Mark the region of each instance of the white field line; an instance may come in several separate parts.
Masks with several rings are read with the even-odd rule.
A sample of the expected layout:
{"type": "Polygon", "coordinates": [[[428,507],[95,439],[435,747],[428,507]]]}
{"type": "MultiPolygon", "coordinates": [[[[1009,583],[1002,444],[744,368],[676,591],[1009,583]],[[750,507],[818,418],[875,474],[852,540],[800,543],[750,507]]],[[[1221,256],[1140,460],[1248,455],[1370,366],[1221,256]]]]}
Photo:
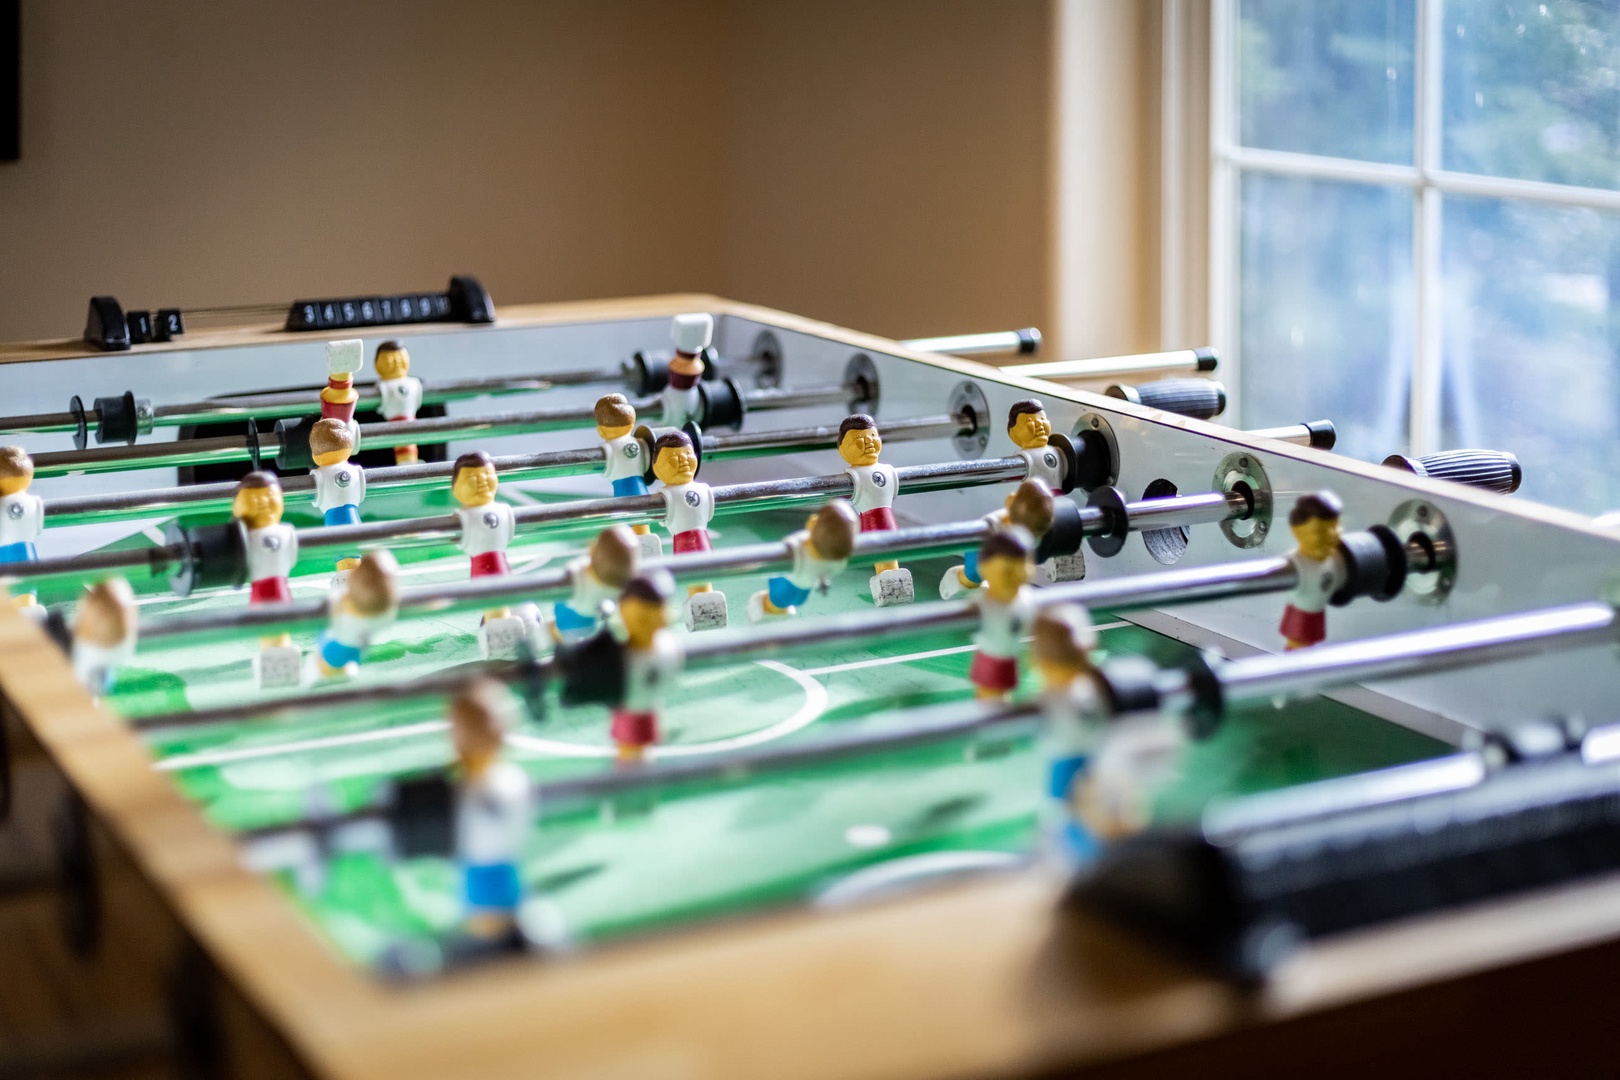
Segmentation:
{"type": "MultiPolygon", "coordinates": [[[[897,664],[973,651],[977,646],[970,644],[896,656],[872,658],[840,664],[802,670],[802,675],[817,676],[845,671],[897,664]]],[[[1094,629],[1099,632],[1132,624],[1122,621],[1098,625],[1094,629]]]]}
{"type": "Polygon", "coordinates": [[[391,741],[445,731],[449,727],[447,721],[435,720],[408,725],[301,740],[273,745],[206,751],[174,756],[156,763],[155,768],[161,772],[232,763],[242,761],[373,742],[391,741]]]}

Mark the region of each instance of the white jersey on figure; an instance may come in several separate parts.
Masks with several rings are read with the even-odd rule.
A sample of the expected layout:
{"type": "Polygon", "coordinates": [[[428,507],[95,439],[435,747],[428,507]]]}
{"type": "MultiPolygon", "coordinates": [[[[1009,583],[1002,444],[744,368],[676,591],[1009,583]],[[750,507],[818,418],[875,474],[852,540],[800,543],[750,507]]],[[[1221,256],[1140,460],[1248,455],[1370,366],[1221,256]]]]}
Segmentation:
{"type": "Polygon", "coordinates": [[[423,390],[421,381],[415,377],[405,376],[400,378],[379,380],[377,386],[380,398],[380,411],[386,419],[415,419],[422,402],[423,390]]]}
{"type": "Polygon", "coordinates": [[[609,482],[645,475],[643,446],[633,433],[611,439],[603,439],[602,444],[605,457],[604,474],[609,482]]]}
{"type": "Polygon", "coordinates": [[[1041,698],[1045,722],[1043,735],[1048,754],[1062,757],[1089,754],[1098,742],[1105,726],[1100,713],[1104,700],[1095,676],[1081,673],[1066,688],[1048,692],[1041,698]]]}
{"type": "Polygon", "coordinates": [[[626,650],[625,683],[621,708],[628,712],[654,712],[668,688],[673,686],[682,667],[684,655],[679,638],[671,630],[661,630],[654,634],[650,647],[644,650],[626,650]]]}
{"type": "Polygon", "coordinates": [[[1288,556],[1297,571],[1297,584],[1287,597],[1290,605],[1303,613],[1316,613],[1324,611],[1330,597],[1347,582],[1348,572],[1342,555],[1336,550],[1323,560],[1310,559],[1297,551],[1288,556]]]}
{"type": "Polygon", "coordinates": [[[43,500],[38,496],[25,491],[0,497],[0,546],[35,541],[43,530],[43,500]]]}
{"type": "Polygon", "coordinates": [[[1016,454],[1025,460],[1027,468],[1026,479],[1036,480],[1044,484],[1054,493],[1061,493],[1064,479],[1064,461],[1057,449],[1051,446],[1045,446],[1034,449],[1019,449],[1016,454]]]}
{"type": "Polygon", "coordinates": [[[458,795],[456,833],[456,855],[463,865],[482,866],[519,863],[531,821],[530,785],[526,774],[515,762],[498,761],[488,766],[478,777],[463,781],[458,795]]]}
{"type": "Polygon", "coordinates": [[[977,590],[973,599],[979,610],[980,626],[973,639],[980,653],[998,659],[1015,659],[1022,653],[1023,639],[1031,627],[1036,611],[1035,595],[1030,586],[1021,586],[1012,603],[1000,603],[990,596],[988,589],[977,590]]]}
{"type": "Polygon", "coordinates": [[[699,384],[695,383],[691,386],[683,389],[667,384],[661,393],[661,419],[663,424],[672,427],[679,428],[689,420],[698,420],[702,412],[699,384]]]}
{"type": "Polygon", "coordinates": [[[699,529],[706,529],[713,516],[714,508],[712,489],[707,483],[693,482],[665,487],[663,493],[666,505],[664,525],[672,535],[699,529]]]}
{"type": "Polygon", "coordinates": [[[784,575],[794,586],[814,592],[830,584],[831,580],[847,566],[847,560],[824,560],[813,556],[809,531],[801,530],[788,536],[785,541],[790,548],[792,563],[790,570],[784,575]]]}
{"type": "Polygon", "coordinates": [[[505,550],[513,537],[515,529],[513,511],[509,505],[497,500],[478,506],[460,506],[454,512],[461,525],[461,535],[458,545],[463,554],[474,556],[505,550]]]}
{"type": "Polygon", "coordinates": [[[329,637],[350,648],[365,649],[376,635],[395,621],[396,614],[392,609],[377,615],[367,616],[355,611],[345,596],[339,598],[333,606],[327,632],[329,637]]]}
{"type": "Polygon", "coordinates": [[[851,466],[846,470],[853,483],[851,502],[857,512],[863,514],[874,510],[892,507],[897,487],[897,474],[895,468],[887,464],[879,463],[868,466],[851,466]]]}
{"type": "Polygon", "coordinates": [[[246,530],[246,558],[249,581],[289,577],[298,556],[297,534],[294,527],[284,522],[262,528],[246,530]]]}
{"type": "Polygon", "coordinates": [[[364,469],[351,460],[313,468],[311,472],[315,485],[314,506],[323,514],[332,509],[343,506],[359,506],[364,499],[366,487],[364,469]]]}
{"type": "Polygon", "coordinates": [[[605,601],[615,599],[618,591],[603,583],[590,569],[590,561],[588,555],[571,561],[568,566],[572,590],[570,598],[567,602],[568,607],[582,616],[595,617],[605,601]]]}

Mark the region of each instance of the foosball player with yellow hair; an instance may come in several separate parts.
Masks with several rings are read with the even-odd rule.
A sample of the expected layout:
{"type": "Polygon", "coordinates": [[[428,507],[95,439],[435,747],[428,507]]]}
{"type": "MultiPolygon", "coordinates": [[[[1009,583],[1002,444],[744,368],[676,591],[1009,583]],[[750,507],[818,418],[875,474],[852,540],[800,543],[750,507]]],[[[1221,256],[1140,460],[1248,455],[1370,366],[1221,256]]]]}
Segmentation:
{"type": "MultiPolygon", "coordinates": [[[[248,578],[250,582],[249,604],[283,603],[292,600],[289,575],[298,560],[297,530],[282,521],[284,502],[281,486],[273,473],[251,472],[238,483],[233,502],[233,516],[242,527],[248,578]]],[[[301,680],[302,655],[286,633],[265,637],[254,661],[255,679],[261,687],[297,685],[301,680]]]]}
{"type": "MultiPolygon", "coordinates": [[[[422,402],[422,382],[409,374],[411,364],[408,351],[402,343],[393,340],[383,342],[378,346],[374,359],[380,403],[380,412],[387,421],[394,423],[415,421],[422,402]]],[[[395,462],[400,465],[417,463],[419,457],[417,445],[398,445],[394,449],[395,462]]]]}
{"type": "MultiPolygon", "coordinates": [[[[698,456],[690,438],[681,431],[669,431],[659,436],[654,445],[654,474],[664,484],[665,526],[672,535],[672,546],[676,554],[712,550],[708,527],[714,512],[712,487],[695,479],[699,463],[698,456]]],[[[726,597],[709,583],[690,584],[684,610],[684,621],[688,630],[701,630],[724,627],[729,619],[726,597]]]]}
{"type": "Polygon", "coordinates": [[[449,705],[451,736],[457,764],[455,851],[462,877],[465,926],[470,934],[483,939],[500,939],[514,932],[516,914],[524,896],[520,866],[532,821],[530,783],[522,768],[504,757],[504,739],[516,722],[517,706],[507,688],[492,680],[476,680],[457,693],[449,705]]]}
{"type": "MultiPolygon", "coordinates": [[[[985,520],[994,526],[1016,525],[1028,531],[1038,541],[1052,528],[1055,507],[1053,494],[1042,481],[1025,479],[1008,495],[1003,509],[987,514],[985,520]]],[[[983,581],[978,564],[978,553],[976,549],[966,552],[963,563],[951,567],[941,579],[939,590],[942,599],[952,599],[968,591],[982,587],[983,581]]],[[[1058,556],[1045,560],[1037,566],[1034,580],[1041,585],[1057,581],[1076,580],[1084,575],[1083,557],[1077,551],[1074,555],[1058,556]]]]}
{"type": "MultiPolygon", "coordinates": [[[[35,541],[43,530],[43,500],[28,491],[34,477],[34,465],[30,456],[20,447],[0,447],[0,564],[33,561],[38,558],[35,541]]],[[[15,594],[12,599],[17,607],[42,615],[34,592],[28,591],[15,594]]]]}
{"type": "Polygon", "coordinates": [[[331,601],[328,626],[317,638],[315,656],[318,672],[327,677],[355,674],[373,637],[393,622],[397,614],[398,594],[397,580],[398,564],[393,555],[384,549],[365,553],[349,575],[341,591],[335,594],[331,601]]]}
{"type": "Polygon", "coordinates": [[[804,529],[789,535],[785,540],[792,554],[792,567],[787,574],[770,577],[766,590],[751,594],[747,612],[752,623],[770,617],[795,616],[798,607],[808,601],[814,591],[827,592],[833,578],[846,567],[860,529],[858,516],[849,503],[839,500],[825,505],[810,516],[804,529]]]}
{"type": "Polygon", "coordinates": [[[595,632],[599,625],[604,606],[617,598],[637,572],[641,550],[628,526],[616,525],[605,530],[594,539],[585,555],[570,561],[567,567],[572,583],[572,593],[569,600],[556,602],[553,609],[553,625],[558,639],[564,641],[578,640],[595,632]]]}
{"type": "Polygon", "coordinates": [[[977,649],[969,672],[978,698],[1004,700],[1017,685],[1019,677],[1018,657],[1035,613],[1035,596],[1028,582],[1033,572],[1032,557],[1033,541],[1026,531],[1015,526],[993,532],[979,548],[979,564],[985,585],[972,596],[979,613],[979,628],[973,639],[977,649]]]}
{"type": "MultiPolygon", "coordinates": [[[[645,449],[634,433],[638,414],[623,393],[611,393],[598,399],[594,408],[594,418],[604,454],[604,475],[610,483],[614,498],[647,495],[645,449]]],[[[652,532],[646,523],[631,525],[643,558],[658,558],[662,556],[662,540],[652,532]]]]}
{"type": "Polygon", "coordinates": [[[625,588],[619,599],[619,616],[624,632],[624,687],[618,703],[612,712],[610,732],[620,763],[638,763],[659,739],[659,709],[668,690],[673,686],[682,665],[683,656],[679,638],[669,627],[667,609],[671,596],[671,584],[666,573],[637,576],[625,588]]]}
{"type": "Polygon", "coordinates": [[[134,655],[137,626],[137,613],[133,591],[123,578],[116,578],[98,582],[87,589],[76,606],[72,627],[71,660],[75,676],[92,695],[104,695],[113,688],[117,667],[128,664],[134,655]]]}

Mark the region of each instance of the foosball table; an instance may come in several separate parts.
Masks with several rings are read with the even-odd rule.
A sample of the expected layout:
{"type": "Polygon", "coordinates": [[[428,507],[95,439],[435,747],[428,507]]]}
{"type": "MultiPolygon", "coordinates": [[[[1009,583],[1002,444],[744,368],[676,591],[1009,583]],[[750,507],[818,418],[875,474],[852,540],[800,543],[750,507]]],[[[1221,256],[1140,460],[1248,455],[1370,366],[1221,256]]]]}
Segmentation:
{"type": "Polygon", "coordinates": [[[991,347],[976,339],[900,343],[705,295],[496,309],[469,278],[440,295],[299,302],[282,325],[185,330],[181,312],[127,313],[108,297],[93,302],[85,340],[0,347],[0,681],[6,713],[0,869],[14,897],[0,940],[51,983],[69,1021],[0,1055],[1,1073],[152,1059],[201,1075],[946,1076],[1243,1066],[1250,1074],[1436,1048],[1394,1036],[1413,1008],[1462,1029],[1486,1017],[1599,1015],[1614,992],[1544,993],[1611,960],[1620,921],[1620,684],[1611,580],[1620,542],[1579,515],[1506,497],[1519,480],[1512,455],[1480,451],[1371,464],[1333,455],[1328,423],[1250,433],[1221,425],[1219,384],[1146,375],[1214,367],[1210,352],[996,368],[957,354],[991,347]]]}

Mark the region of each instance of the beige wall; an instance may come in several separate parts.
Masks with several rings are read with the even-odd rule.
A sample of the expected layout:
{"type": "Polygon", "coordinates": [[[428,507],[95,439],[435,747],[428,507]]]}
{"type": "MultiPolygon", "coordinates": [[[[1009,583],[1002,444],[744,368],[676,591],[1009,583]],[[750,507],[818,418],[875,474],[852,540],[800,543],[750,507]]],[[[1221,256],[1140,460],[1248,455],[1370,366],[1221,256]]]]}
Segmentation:
{"type": "Polygon", "coordinates": [[[1152,137],[1143,136],[1142,7],[1108,0],[780,0],[536,3],[409,0],[249,5],[166,0],[24,0],[24,160],[0,167],[0,341],[76,333],[88,295],[110,291],[132,306],[200,306],[438,285],[453,271],[478,273],[501,303],[705,289],[899,337],[1037,323],[1093,352],[1146,347],[1135,289],[1151,277],[1138,253],[1152,209],[1114,196],[1137,187],[1152,137]],[[1094,30],[1083,100],[1056,73],[1088,26],[1094,30]],[[1059,162],[1094,133],[1107,153],[1059,162]],[[1059,99],[1081,108],[1060,119],[1059,99]]]}

